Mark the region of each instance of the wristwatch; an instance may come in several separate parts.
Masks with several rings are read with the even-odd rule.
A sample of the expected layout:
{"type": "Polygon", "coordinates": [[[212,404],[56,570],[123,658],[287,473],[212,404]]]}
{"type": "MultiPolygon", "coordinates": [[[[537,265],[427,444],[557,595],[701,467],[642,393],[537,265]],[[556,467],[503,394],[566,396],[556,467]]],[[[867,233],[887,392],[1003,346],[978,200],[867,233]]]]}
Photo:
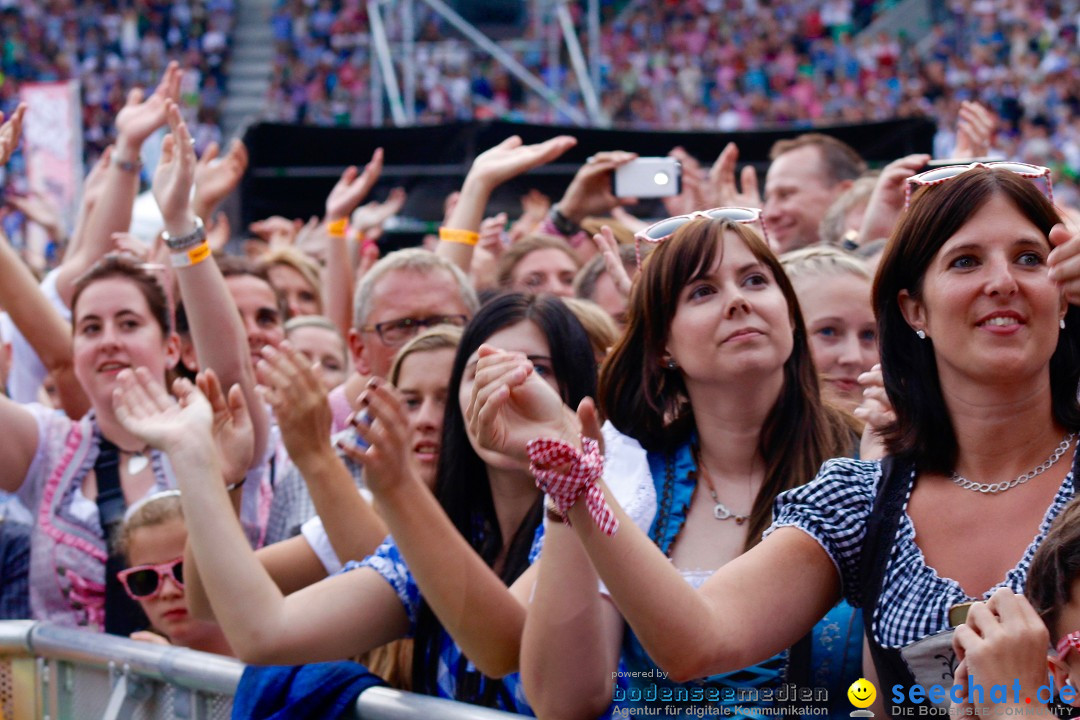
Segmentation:
{"type": "Polygon", "coordinates": [[[552,207],[549,213],[549,218],[552,224],[559,233],[568,238],[576,234],[580,229],[579,225],[575,223],[562,214],[557,205],[552,207]]]}
{"type": "Polygon", "coordinates": [[[206,238],[204,224],[200,217],[194,216],[195,228],[190,232],[184,235],[173,237],[167,232],[163,233],[164,242],[172,252],[180,252],[185,251],[201,243],[206,238]]]}

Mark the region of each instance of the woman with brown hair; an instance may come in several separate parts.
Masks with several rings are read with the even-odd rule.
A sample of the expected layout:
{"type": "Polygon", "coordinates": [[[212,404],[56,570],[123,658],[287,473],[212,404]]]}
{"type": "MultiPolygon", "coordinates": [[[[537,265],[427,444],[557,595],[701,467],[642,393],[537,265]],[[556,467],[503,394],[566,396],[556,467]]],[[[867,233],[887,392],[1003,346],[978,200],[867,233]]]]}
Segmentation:
{"type": "MultiPolygon", "coordinates": [[[[810,479],[824,459],[850,452],[857,438],[846,416],[822,403],[802,317],[791,284],[756,230],[717,209],[712,217],[661,223],[644,239],[663,242],[644,263],[630,297],[627,330],[602,367],[599,408],[617,429],[639,443],[647,453],[648,472],[639,472],[637,485],[626,486],[627,471],[609,468],[630,520],[648,534],[650,559],[673,567],[681,585],[697,588],[715,572],[756,545],[770,520],[772,505],[778,493],[810,479]]],[[[843,605],[790,650],[779,648],[761,663],[684,685],[661,676],[633,628],[623,631],[624,598],[615,597],[618,607],[597,592],[597,577],[572,529],[551,513],[534,601],[527,620],[521,664],[528,694],[539,715],[596,716],[612,702],[612,679],[620,660],[631,679],[615,696],[646,712],[667,704],[662,697],[697,690],[696,701],[718,702],[734,713],[758,715],[785,682],[842,689],[859,676],[862,634],[849,606],[843,605]]],[[[609,453],[624,458],[627,440],[605,432],[609,453]]],[[[649,592],[648,582],[634,582],[637,593],[649,592]]],[[[638,569],[633,561],[622,566],[633,575],[638,569]]],[[[574,519],[574,528],[589,522],[574,519]]]]}
{"type": "MultiPolygon", "coordinates": [[[[568,509],[573,528],[592,563],[650,656],[677,680],[746,665],[795,642],[842,596],[861,609],[881,688],[939,685],[954,672],[950,609],[984,597],[992,612],[998,587],[1022,591],[1032,556],[1052,522],[1075,493],[1071,467],[1080,417],[1076,392],[1080,369],[1080,312],[1066,303],[1080,298],[1080,237],[1070,233],[1035,181],[1049,183],[1049,170],[1016,163],[938,169],[909,179],[918,190],[890,240],[874,289],[885,387],[897,418],[884,434],[889,456],[883,461],[832,460],[824,465],[815,481],[778,498],[773,524],[762,543],[719,570],[696,592],[689,590],[678,574],[627,521],[610,537],[598,531],[581,502],[568,509]]],[[[569,437],[571,415],[546,423],[515,421],[514,437],[569,437]]],[[[893,692],[885,698],[894,713],[906,714],[919,700],[893,692]]]]}

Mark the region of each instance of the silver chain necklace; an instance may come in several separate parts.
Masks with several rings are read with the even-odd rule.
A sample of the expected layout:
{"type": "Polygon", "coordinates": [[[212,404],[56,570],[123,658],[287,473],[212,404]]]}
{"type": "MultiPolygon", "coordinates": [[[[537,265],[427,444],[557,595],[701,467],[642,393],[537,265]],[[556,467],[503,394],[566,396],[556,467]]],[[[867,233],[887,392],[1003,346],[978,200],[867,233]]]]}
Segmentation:
{"type": "Polygon", "coordinates": [[[990,494],[994,494],[1006,491],[1024,483],[1045,472],[1054,466],[1061,458],[1071,445],[1077,433],[1068,433],[1048,459],[1033,469],[1009,482],[989,483],[980,483],[969,480],[954,471],[951,477],[952,482],[965,489],[990,494]]]}

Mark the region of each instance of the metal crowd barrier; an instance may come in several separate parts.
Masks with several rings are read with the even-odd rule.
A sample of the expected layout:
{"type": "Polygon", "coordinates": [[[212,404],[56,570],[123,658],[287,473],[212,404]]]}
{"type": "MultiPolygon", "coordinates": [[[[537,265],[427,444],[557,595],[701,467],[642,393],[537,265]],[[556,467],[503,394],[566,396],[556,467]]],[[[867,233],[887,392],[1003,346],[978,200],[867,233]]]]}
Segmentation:
{"type": "MultiPolygon", "coordinates": [[[[0,720],[166,720],[227,720],[231,714],[233,698],[245,665],[233,659],[183,648],[137,642],[119,637],[28,621],[0,621],[0,720]]],[[[353,720],[418,720],[434,717],[447,720],[510,720],[519,716],[461,703],[382,688],[370,688],[359,696],[352,715],[353,720]]]]}

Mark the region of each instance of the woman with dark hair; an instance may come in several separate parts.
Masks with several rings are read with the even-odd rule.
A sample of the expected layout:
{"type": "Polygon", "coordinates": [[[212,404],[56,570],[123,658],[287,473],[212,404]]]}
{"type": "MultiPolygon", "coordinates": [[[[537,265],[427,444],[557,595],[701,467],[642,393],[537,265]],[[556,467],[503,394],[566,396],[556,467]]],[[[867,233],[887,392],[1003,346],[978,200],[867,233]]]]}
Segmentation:
{"type": "MultiPolygon", "coordinates": [[[[792,285],[754,227],[721,216],[667,224],[666,238],[645,262],[630,295],[628,327],[602,368],[599,397],[602,414],[647,451],[647,467],[638,486],[616,491],[633,523],[646,532],[654,561],[670,563],[683,586],[700,587],[714,572],[758,544],[777,494],[811,479],[824,459],[850,452],[857,442],[850,418],[822,403],[804,324],[792,285]]],[[[662,677],[633,630],[625,631],[620,613],[625,598],[615,596],[618,608],[597,592],[597,578],[572,531],[552,513],[535,599],[529,611],[522,664],[527,690],[540,715],[596,716],[612,701],[612,682],[620,657],[629,679],[624,698],[643,712],[659,712],[664,693],[701,692],[696,700],[725,706],[727,712],[757,716],[760,709],[774,707],[773,694],[785,683],[828,688],[837,695],[860,675],[861,633],[853,608],[844,604],[788,651],[778,648],[763,662],[682,685],[662,677]]],[[[627,473],[609,468],[610,481],[624,487],[627,473]]],[[[606,435],[609,448],[626,442],[606,435]]],[[[636,592],[650,592],[648,582],[640,582],[636,592]]],[[[695,711],[695,703],[683,703],[681,710],[695,711]]],[[[632,562],[623,568],[637,573],[632,562]]]]}
{"type": "Polygon", "coordinates": [[[428,490],[409,449],[412,437],[405,409],[384,380],[371,380],[361,399],[373,417],[370,427],[358,422],[357,429],[371,447],[350,451],[365,467],[365,479],[392,534],[372,556],[347,566],[348,571],[284,597],[242,539],[222,492],[212,456],[208,461],[205,421],[195,416],[202,401],[189,386],[181,384],[183,411],[163,400],[151,413],[138,398],[154,389],[149,377],[125,375],[126,426],[169,454],[179,475],[193,558],[198,562],[198,578],[191,563],[185,566],[195,613],[198,584],[202,585],[231,645],[243,660],[256,663],[302,663],[351,657],[410,633],[415,637],[413,686],[416,691],[529,713],[516,671],[527,597],[535,574],[527,570],[534,559],[542,529],[542,501],[525,463],[478,447],[462,416],[470,397],[481,343],[486,343],[532,361],[535,375],[563,401],[574,404],[595,391],[595,365],[587,336],[570,311],[555,297],[500,296],[482,308],[467,327],[454,360],[448,393],[457,402],[447,403],[434,495],[428,490]]]}
{"type": "MultiPolygon", "coordinates": [[[[599,531],[580,502],[568,514],[588,556],[650,656],[676,680],[754,663],[801,638],[842,595],[861,609],[881,688],[941,685],[956,665],[951,634],[966,604],[985,597],[992,612],[998,587],[1022,591],[1031,558],[1050,524],[1075,492],[1071,462],[1080,416],[1076,393],[1079,370],[1080,312],[1065,303],[1077,299],[1079,239],[1059,224],[1058,214],[1033,180],[1050,177],[1047,169],[1010,163],[997,166],[952,167],[909,179],[918,191],[895,231],[879,271],[874,293],[886,387],[897,417],[884,436],[890,456],[882,461],[832,460],[825,464],[814,482],[779,496],[772,526],[760,544],[716,572],[697,593],[688,589],[677,573],[627,521],[610,537],[599,531]]],[[[514,436],[569,437],[566,413],[557,423],[519,423],[514,436]]],[[[894,714],[904,713],[920,700],[885,692],[894,714]]],[[[948,694],[929,693],[931,702],[948,702],[948,694]]]]}

